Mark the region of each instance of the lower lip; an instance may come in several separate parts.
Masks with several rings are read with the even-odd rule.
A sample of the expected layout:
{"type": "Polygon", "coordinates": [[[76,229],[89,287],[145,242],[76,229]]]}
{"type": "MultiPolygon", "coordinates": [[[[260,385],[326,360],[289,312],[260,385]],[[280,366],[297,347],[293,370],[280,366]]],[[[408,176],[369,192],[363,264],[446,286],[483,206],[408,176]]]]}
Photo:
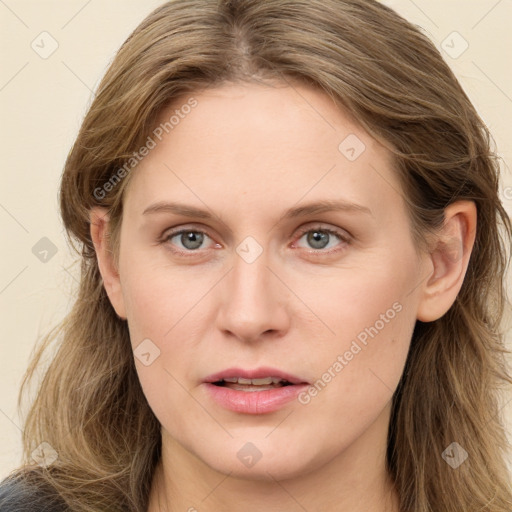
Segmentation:
{"type": "Polygon", "coordinates": [[[290,385],[268,390],[256,391],[242,391],[216,385],[209,383],[205,383],[206,388],[215,402],[225,408],[235,412],[250,414],[261,414],[273,412],[278,410],[288,403],[296,398],[298,394],[310,385],[304,384],[290,385]]]}

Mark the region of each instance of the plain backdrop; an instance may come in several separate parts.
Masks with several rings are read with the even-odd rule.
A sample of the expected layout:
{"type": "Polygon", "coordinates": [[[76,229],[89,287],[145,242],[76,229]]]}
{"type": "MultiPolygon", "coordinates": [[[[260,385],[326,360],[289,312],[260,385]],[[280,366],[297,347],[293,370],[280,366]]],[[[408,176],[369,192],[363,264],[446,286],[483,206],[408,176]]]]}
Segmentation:
{"type": "MultiPolygon", "coordinates": [[[[162,2],[158,0],[0,0],[0,37],[1,41],[0,84],[1,153],[0,226],[2,235],[0,281],[1,340],[0,375],[0,479],[20,463],[22,418],[17,408],[17,396],[20,383],[36,341],[63,318],[73,302],[78,266],[66,242],[58,213],[57,192],[63,164],[95,88],[119,46],[142,19],[162,2]]],[[[508,212],[512,213],[512,177],[509,170],[512,159],[512,69],[510,65],[512,45],[512,2],[508,0],[390,0],[386,3],[424,30],[440,49],[493,134],[503,162],[502,196],[508,212]]],[[[508,429],[512,431],[512,391],[503,400],[508,429]]]]}

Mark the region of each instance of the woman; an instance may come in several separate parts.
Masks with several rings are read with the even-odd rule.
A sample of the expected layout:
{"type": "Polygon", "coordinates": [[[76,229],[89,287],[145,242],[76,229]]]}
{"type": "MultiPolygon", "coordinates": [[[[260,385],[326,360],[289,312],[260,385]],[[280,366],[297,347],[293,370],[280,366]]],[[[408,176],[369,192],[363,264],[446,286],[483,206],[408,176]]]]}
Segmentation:
{"type": "MultiPolygon", "coordinates": [[[[428,39],[389,8],[369,0],[178,0],[165,4],[145,19],[124,44],[105,75],[66,163],[61,186],[61,213],[67,229],[83,260],[80,292],[72,312],[60,328],[60,347],[45,375],[24,430],[27,463],[3,484],[2,510],[56,510],[211,511],[246,510],[399,511],[511,511],[512,494],[503,451],[507,444],[496,393],[510,378],[505,362],[501,320],[505,306],[504,277],[511,225],[498,197],[499,168],[489,143],[489,133],[451,71],[428,39]]],[[[28,369],[27,382],[41,357],[44,345],[28,369]]]]}

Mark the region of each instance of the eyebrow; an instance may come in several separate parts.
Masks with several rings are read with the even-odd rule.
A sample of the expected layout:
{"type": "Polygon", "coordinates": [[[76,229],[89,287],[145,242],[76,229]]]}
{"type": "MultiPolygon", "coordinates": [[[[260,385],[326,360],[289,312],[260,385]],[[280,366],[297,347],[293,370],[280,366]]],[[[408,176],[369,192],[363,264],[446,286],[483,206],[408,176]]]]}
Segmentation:
{"type": "MultiPolygon", "coordinates": [[[[365,206],[350,202],[337,200],[323,200],[309,203],[304,205],[288,209],[280,219],[288,220],[303,216],[323,213],[335,211],[340,211],[352,213],[364,213],[373,216],[371,210],[365,206]]],[[[217,217],[209,211],[182,203],[162,201],[149,206],[144,210],[143,215],[162,213],[172,213],[183,216],[205,219],[212,219],[217,217]]]]}

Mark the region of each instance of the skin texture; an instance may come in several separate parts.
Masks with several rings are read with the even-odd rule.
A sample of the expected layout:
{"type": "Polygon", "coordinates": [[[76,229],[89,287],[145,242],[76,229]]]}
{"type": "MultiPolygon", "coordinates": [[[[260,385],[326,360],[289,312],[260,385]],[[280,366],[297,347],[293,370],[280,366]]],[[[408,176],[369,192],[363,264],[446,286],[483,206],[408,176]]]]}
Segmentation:
{"type": "MultiPolygon", "coordinates": [[[[431,243],[431,251],[422,253],[415,246],[405,203],[389,152],[334,105],[327,95],[305,86],[246,84],[227,84],[193,94],[198,104],[137,166],[125,195],[118,268],[104,238],[108,228],[108,213],[98,207],[91,210],[91,228],[105,287],[118,316],[127,319],[133,348],[149,338],[161,353],[148,367],[135,358],[138,375],[149,404],[162,425],[163,457],[155,476],[149,511],[237,510],[242,499],[248,511],[398,511],[397,498],[384,468],[391,399],[402,373],[416,320],[433,321],[448,311],[462,284],[474,238],[476,211],[472,202],[457,202],[446,209],[445,227],[431,243]],[[206,376],[230,367],[252,369],[262,366],[273,366],[313,383],[331,369],[331,381],[305,404],[295,400],[273,413],[250,415],[226,410],[211,400],[202,383],[206,376]],[[343,200],[369,209],[322,212],[286,219],[285,210],[320,200],[343,200]],[[179,202],[209,211],[214,218],[187,217],[169,212],[142,214],[149,206],[165,201],[179,202]],[[188,250],[180,236],[169,236],[172,227],[206,232],[200,249],[188,250]],[[236,250],[248,236],[253,237],[263,252],[250,264],[236,250]],[[256,464],[247,468],[236,455],[248,441],[254,444],[262,455],[256,464]],[[349,360],[344,356],[361,333],[373,325],[379,331],[349,360]],[[366,146],[357,159],[344,145],[339,145],[351,134],[366,146]],[[327,228],[337,230],[344,239],[328,234],[314,246],[313,232],[327,228]],[[345,363],[338,372],[332,367],[341,355],[345,363]]],[[[163,121],[187,101],[185,97],[161,114],[163,121]]]]}

